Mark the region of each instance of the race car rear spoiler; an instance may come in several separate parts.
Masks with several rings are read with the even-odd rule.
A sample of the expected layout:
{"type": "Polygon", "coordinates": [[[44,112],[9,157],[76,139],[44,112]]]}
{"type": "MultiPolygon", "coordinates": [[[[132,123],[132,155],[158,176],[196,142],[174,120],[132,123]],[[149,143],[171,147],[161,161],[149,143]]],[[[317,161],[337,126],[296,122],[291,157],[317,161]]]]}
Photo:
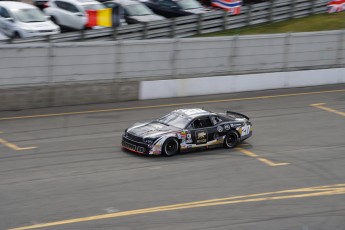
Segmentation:
{"type": "Polygon", "coordinates": [[[250,120],[249,117],[248,117],[243,114],[236,112],[230,111],[226,111],[226,114],[233,115],[236,117],[236,116],[242,118],[247,118],[245,119],[250,120]]]}

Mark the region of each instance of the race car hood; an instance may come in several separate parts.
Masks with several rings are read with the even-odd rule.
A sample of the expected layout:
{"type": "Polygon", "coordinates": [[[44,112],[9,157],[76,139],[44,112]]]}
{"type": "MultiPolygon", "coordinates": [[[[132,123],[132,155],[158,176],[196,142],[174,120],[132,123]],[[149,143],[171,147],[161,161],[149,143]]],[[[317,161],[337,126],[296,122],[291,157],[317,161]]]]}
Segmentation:
{"type": "Polygon", "coordinates": [[[167,133],[174,132],[178,131],[180,129],[176,127],[163,124],[156,121],[151,121],[153,122],[139,123],[138,123],[134,125],[127,129],[127,132],[136,136],[142,137],[145,138],[154,138],[167,133]]]}

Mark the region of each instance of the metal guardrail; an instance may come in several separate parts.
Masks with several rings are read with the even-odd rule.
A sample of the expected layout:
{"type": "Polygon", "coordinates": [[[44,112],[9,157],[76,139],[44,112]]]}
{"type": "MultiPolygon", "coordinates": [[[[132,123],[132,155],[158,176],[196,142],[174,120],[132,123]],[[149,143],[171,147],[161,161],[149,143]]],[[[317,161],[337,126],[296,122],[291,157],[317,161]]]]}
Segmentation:
{"type": "Polygon", "coordinates": [[[297,18],[320,13],[326,12],[326,4],[329,0],[272,0],[272,1],[252,5],[242,6],[240,15],[231,15],[223,10],[209,12],[204,14],[194,15],[140,24],[129,25],[117,28],[109,28],[93,30],[84,30],[76,32],[66,33],[41,38],[43,37],[20,39],[11,39],[0,42],[0,44],[9,43],[18,44],[22,43],[45,42],[62,42],[92,40],[123,40],[134,39],[138,40],[142,39],[163,38],[186,37],[194,35],[220,31],[228,29],[240,28],[246,26],[270,22],[275,22],[285,20],[291,18],[297,18]]]}

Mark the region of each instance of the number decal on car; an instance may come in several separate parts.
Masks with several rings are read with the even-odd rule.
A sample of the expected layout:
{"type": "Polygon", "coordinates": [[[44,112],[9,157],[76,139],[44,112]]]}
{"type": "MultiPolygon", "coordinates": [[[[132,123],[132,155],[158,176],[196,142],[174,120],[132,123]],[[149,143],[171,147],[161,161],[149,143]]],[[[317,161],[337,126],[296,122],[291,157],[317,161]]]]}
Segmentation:
{"type": "Polygon", "coordinates": [[[241,136],[244,136],[249,135],[250,131],[250,127],[252,127],[250,125],[246,125],[242,127],[242,132],[241,136]]]}

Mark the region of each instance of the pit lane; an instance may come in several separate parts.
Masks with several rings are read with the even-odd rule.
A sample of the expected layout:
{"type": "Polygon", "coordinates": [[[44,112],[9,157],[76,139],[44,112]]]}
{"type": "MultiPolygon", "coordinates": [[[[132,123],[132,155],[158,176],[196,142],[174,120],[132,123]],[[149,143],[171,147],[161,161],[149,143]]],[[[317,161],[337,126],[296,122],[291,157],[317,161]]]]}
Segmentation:
{"type": "Polygon", "coordinates": [[[345,85],[330,86],[221,95],[82,106],[54,108],[0,113],[0,137],[10,145],[0,144],[0,229],[8,229],[26,226],[62,221],[61,224],[44,227],[40,229],[266,229],[345,229],[345,195],[336,189],[326,195],[312,196],[306,195],[306,190],[319,191],[318,186],[333,186],[344,183],[345,116],[340,115],[345,112],[345,85]],[[140,156],[121,150],[121,135],[124,129],[135,122],[157,118],[174,109],[188,107],[202,107],[217,111],[233,110],[250,116],[254,126],[254,134],[238,149],[233,150],[219,149],[178,155],[172,158],[140,156]],[[166,206],[179,204],[189,208],[186,203],[218,199],[223,200],[228,197],[245,196],[298,189],[299,199],[286,194],[284,199],[268,199],[270,194],[255,202],[240,202],[228,204],[220,204],[174,210],[167,210],[166,206]],[[137,211],[160,206],[160,212],[137,211]],[[276,164],[287,163],[282,165],[272,166],[258,159],[264,159],[276,164]],[[320,103],[329,111],[313,106],[320,103]],[[103,215],[114,215],[109,218],[94,218],[103,215]],[[128,210],[136,215],[122,215],[128,210]],[[245,154],[241,149],[253,154],[245,154]],[[78,220],[67,223],[71,219],[78,220]]]}

